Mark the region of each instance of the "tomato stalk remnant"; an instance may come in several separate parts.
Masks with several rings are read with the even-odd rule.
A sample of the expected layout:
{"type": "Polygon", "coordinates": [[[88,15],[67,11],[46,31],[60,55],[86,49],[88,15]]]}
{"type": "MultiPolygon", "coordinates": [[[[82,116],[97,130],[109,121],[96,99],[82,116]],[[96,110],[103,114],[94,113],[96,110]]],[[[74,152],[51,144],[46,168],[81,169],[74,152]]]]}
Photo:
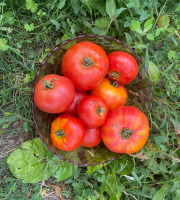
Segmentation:
{"type": "Polygon", "coordinates": [[[101,106],[97,107],[96,108],[96,112],[97,112],[100,117],[101,115],[101,114],[105,112],[104,108],[101,106]]]}
{"type": "Polygon", "coordinates": [[[83,66],[87,68],[90,67],[95,64],[93,60],[91,60],[93,59],[89,57],[85,57],[84,59],[83,57],[83,66]]]}
{"type": "Polygon", "coordinates": [[[118,86],[118,82],[116,81],[110,81],[111,85],[115,87],[116,89],[118,86]]]}
{"type": "Polygon", "coordinates": [[[120,133],[123,139],[127,139],[130,138],[133,133],[133,130],[125,128],[120,132],[120,133]]]}
{"type": "Polygon", "coordinates": [[[55,130],[55,135],[60,137],[65,136],[64,130],[60,129],[59,128],[56,132],[55,130]]]}
{"type": "Polygon", "coordinates": [[[42,82],[44,89],[52,89],[53,87],[53,83],[51,83],[55,80],[59,80],[57,79],[52,79],[48,84],[47,80],[42,80],[42,82]]]}
{"type": "Polygon", "coordinates": [[[109,76],[113,78],[114,79],[115,79],[120,76],[120,73],[116,71],[111,72],[113,73],[109,73],[109,76]]]}

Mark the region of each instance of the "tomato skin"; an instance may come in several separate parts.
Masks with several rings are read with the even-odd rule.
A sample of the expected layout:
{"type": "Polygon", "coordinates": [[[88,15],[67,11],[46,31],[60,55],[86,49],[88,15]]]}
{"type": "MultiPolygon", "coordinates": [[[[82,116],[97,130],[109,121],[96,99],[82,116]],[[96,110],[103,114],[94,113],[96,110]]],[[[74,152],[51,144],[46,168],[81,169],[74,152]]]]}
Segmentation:
{"type": "Polygon", "coordinates": [[[90,90],[94,88],[102,81],[108,70],[109,64],[108,60],[107,55],[103,48],[96,44],[88,41],[84,41],[78,43],[74,45],[70,48],[67,51],[64,55],[62,62],[62,69],[63,75],[67,77],[72,80],[72,81],[75,86],[75,88],[81,91],[85,91],[90,90]],[[94,64],[92,63],[91,62],[91,66],[85,66],[85,64],[90,63],[84,61],[85,57],[87,60],[87,58],[93,60],[94,64]]]}
{"type": "Polygon", "coordinates": [[[121,153],[128,153],[126,154],[134,153],[140,150],[145,144],[148,138],[149,134],[149,125],[148,120],[145,114],[143,113],[138,109],[132,106],[124,106],[122,107],[118,107],[109,112],[105,124],[102,126],[101,131],[102,140],[107,148],[114,152],[121,153]],[[123,138],[121,134],[123,129],[128,129],[133,131],[132,135],[128,138],[127,139],[123,138]]]}
{"type": "Polygon", "coordinates": [[[110,80],[115,80],[119,83],[121,84],[125,84],[129,83],[133,80],[134,80],[137,75],[138,71],[138,66],[136,61],[134,57],[129,54],[125,52],[120,51],[117,51],[113,52],[108,55],[109,65],[109,69],[107,75],[110,80]],[[120,74],[113,75],[113,74],[117,72],[120,74]]]}
{"type": "Polygon", "coordinates": [[[78,106],[77,112],[78,110],[78,116],[79,118],[82,122],[87,128],[96,128],[103,125],[106,119],[108,113],[108,109],[104,99],[100,97],[91,95],[93,96],[87,96],[82,100],[78,106]]]}
{"type": "Polygon", "coordinates": [[[73,83],[68,78],[54,74],[50,74],[43,77],[43,78],[39,80],[35,86],[34,97],[34,101],[37,107],[43,111],[49,113],[60,113],[66,110],[72,103],[74,99],[75,95],[75,89],[73,83]],[[48,89],[45,89],[43,85],[45,83],[42,81],[47,81],[47,83],[53,82],[52,83],[52,88],[48,89]]]}
{"type": "Polygon", "coordinates": [[[82,143],[82,146],[87,147],[93,147],[98,145],[101,141],[102,140],[101,135],[100,127],[92,129],[89,128],[85,128],[85,134],[84,139],[82,143]]]}
{"type": "Polygon", "coordinates": [[[117,83],[117,87],[113,86],[108,78],[104,78],[102,82],[94,89],[91,91],[90,92],[91,95],[94,95],[102,97],[105,101],[109,110],[111,110],[119,106],[124,106],[126,104],[127,100],[127,92],[124,86],[121,85],[117,83]]]}
{"type": "Polygon", "coordinates": [[[72,151],[76,149],[82,144],[84,137],[85,129],[83,125],[79,119],[73,116],[66,114],[62,114],[55,118],[51,124],[51,139],[54,145],[58,148],[65,151],[72,151]],[[60,136],[56,135],[56,131],[58,130],[63,130],[65,135],[60,136]]]}
{"type": "Polygon", "coordinates": [[[76,89],[75,93],[75,97],[73,103],[69,106],[65,112],[66,114],[70,114],[74,116],[78,115],[77,114],[77,109],[78,105],[85,96],[87,96],[87,93],[83,91],[77,91],[76,89]]]}

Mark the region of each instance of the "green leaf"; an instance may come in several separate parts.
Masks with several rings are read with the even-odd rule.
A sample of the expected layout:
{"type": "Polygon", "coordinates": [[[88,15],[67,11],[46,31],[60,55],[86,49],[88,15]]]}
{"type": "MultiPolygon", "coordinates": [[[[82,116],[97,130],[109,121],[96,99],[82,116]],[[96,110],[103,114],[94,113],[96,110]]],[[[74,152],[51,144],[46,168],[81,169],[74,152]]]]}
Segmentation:
{"type": "Polygon", "coordinates": [[[29,11],[30,9],[32,13],[35,13],[38,7],[38,4],[36,3],[32,0],[26,0],[26,7],[29,11]]]}
{"type": "Polygon", "coordinates": [[[61,10],[65,5],[66,0],[60,0],[59,5],[58,3],[58,8],[61,10]]]}
{"type": "Polygon", "coordinates": [[[115,14],[116,9],[116,5],[114,0],[106,0],[106,11],[110,18],[112,20],[115,14]]]}
{"type": "Polygon", "coordinates": [[[132,42],[132,37],[129,33],[125,33],[125,35],[128,47],[129,46],[131,46],[132,42]]]}
{"type": "Polygon", "coordinates": [[[169,60],[171,60],[175,58],[176,56],[176,51],[171,50],[168,52],[168,56],[169,60]]]}
{"type": "Polygon", "coordinates": [[[160,76],[160,72],[157,66],[151,61],[149,61],[149,65],[148,70],[149,76],[152,82],[157,82],[158,81],[160,76]]]}
{"type": "Polygon", "coordinates": [[[159,35],[163,30],[163,28],[161,27],[159,28],[157,28],[156,31],[155,35],[158,36],[159,36],[159,35]]]}
{"type": "Polygon", "coordinates": [[[99,164],[95,165],[87,166],[87,173],[92,173],[100,169],[102,169],[103,165],[102,164],[99,164]]]}
{"type": "Polygon", "coordinates": [[[140,21],[133,20],[132,19],[130,28],[133,32],[134,31],[141,34],[142,32],[141,26],[139,22],[140,21]]]}
{"type": "Polygon", "coordinates": [[[55,155],[53,157],[48,163],[50,166],[49,170],[50,170],[51,175],[57,179],[59,181],[65,180],[66,179],[70,177],[76,173],[78,166],[65,161],[63,161],[60,159],[55,155]]]}
{"type": "Polygon", "coordinates": [[[78,14],[80,8],[79,7],[78,0],[70,0],[71,5],[76,15],[77,14],[78,14]]]}
{"type": "Polygon", "coordinates": [[[96,10],[102,14],[100,15],[106,16],[106,11],[105,13],[106,9],[106,2],[103,0],[90,0],[90,3],[93,9],[96,10]]]}
{"type": "Polygon", "coordinates": [[[14,20],[13,13],[9,11],[7,13],[6,11],[3,15],[5,22],[6,23],[8,23],[10,25],[14,24],[15,21],[14,20]]]}
{"type": "Polygon", "coordinates": [[[51,21],[56,27],[56,31],[59,30],[60,26],[60,24],[56,19],[52,19],[51,21]]]}
{"type": "Polygon", "coordinates": [[[129,174],[133,171],[135,163],[134,164],[134,159],[131,157],[124,154],[125,155],[123,155],[117,159],[113,161],[112,161],[110,165],[113,170],[115,170],[116,173],[120,175],[124,175],[129,174]]]}
{"type": "Polygon", "coordinates": [[[107,171],[105,179],[102,183],[100,189],[100,195],[103,195],[104,192],[107,192],[110,196],[109,200],[119,200],[119,198],[122,194],[121,195],[120,189],[117,183],[115,171],[113,170],[114,171],[109,172],[111,171],[107,171]]]}
{"type": "Polygon", "coordinates": [[[154,40],[154,38],[153,34],[149,33],[151,34],[147,34],[147,39],[150,40],[154,40]]]}
{"type": "Polygon", "coordinates": [[[96,27],[100,28],[101,29],[107,28],[108,24],[109,26],[110,20],[108,19],[102,18],[100,19],[96,19],[95,22],[96,27]]]}
{"type": "Polygon", "coordinates": [[[0,38],[0,50],[5,51],[9,49],[9,45],[7,45],[7,40],[3,38],[0,38]]]}
{"type": "Polygon", "coordinates": [[[25,27],[26,31],[30,31],[29,32],[33,30],[34,30],[35,26],[34,28],[34,23],[31,23],[30,25],[26,23],[24,26],[24,29],[25,27]]]}
{"type": "Polygon", "coordinates": [[[168,184],[167,183],[163,185],[160,190],[157,191],[152,200],[164,200],[166,195],[167,195],[168,191],[168,184]]]}
{"type": "Polygon", "coordinates": [[[117,9],[115,13],[114,18],[117,18],[125,9],[126,11],[126,8],[122,8],[124,7],[117,9]]]}
{"type": "Polygon", "coordinates": [[[20,148],[16,149],[13,153],[12,152],[8,158],[7,162],[9,165],[11,171],[15,177],[19,179],[23,179],[24,184],[25,183],[35,183],[48,179],[50,175],[49,171],[47,169],[47,158],[52,157],[52,153],[48,150],[40,138],[35,138],[35,139],[27,141],[20,146],[20,148]]]}
{"type": "Polygon", "coordinates": [[[146,32],[152,29],[154,18],[151,18],[147,20],[144,25],[144,32],[146,32]]]}
{"type": "Polygon", "coordinates": [[[149,13],[148,15],[147,10],[143,10],[140,17],[140,21],[142,21],[146,20],[149,16],[149,13]]]}
{"type": "Polygon", "coordinates": [[[26,76],[23,80],[24,83],[28,83],[34,80],[35,76],[36,76],[37,70],[33,70],[31,73],[27,74],[26,75],[26,76]]]}

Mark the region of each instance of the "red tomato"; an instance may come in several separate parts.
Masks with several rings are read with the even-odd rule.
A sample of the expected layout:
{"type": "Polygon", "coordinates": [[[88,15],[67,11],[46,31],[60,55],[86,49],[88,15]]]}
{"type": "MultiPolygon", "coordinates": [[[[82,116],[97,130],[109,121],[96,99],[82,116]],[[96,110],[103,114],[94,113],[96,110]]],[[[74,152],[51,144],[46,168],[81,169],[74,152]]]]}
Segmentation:
{"type": "Polygon", "coordinates": [[[96,96],[87,96],[82,100],[78,106],[78,116],[79,118],[82,122],[87,128],[96,128],[103,125],[106,119],[106,117],[108,113],[108,109],[104,99],[100,97],[96,96]]]}
{"type": "Polygon", "coordinates": [[[71,79],[77,89],[82,91],[86,91],[94,88],[102,81],[108,70],[109,64],[106,52],[103,49],[103,48],[96,44],[88,41],[84,41],[74,45],[70,48],[67,51],[64,55],[62,62],[62,69],[63,75],[71,79]]]}
{"type": "Polygon", "coordinates": [[[107,78],[102,79],[104,80],[93,90],[89,92],[91,93],[89,94],[99,96],[103,98],[104,98],[105,101],[109,110],[111,110],[119,106],[124,106],[127,100],[127,92],[125,88],[121,85],[116,82],[118,81],[111,81],[107,78]]]}
{"type": "Polygon", "coordinates": [[[49,74],[40,79],[35,86],[34,97],[34,101],[37,107],[43,111],[49,113],[57,113],[64,112],[72,103],[74,99],[75,95],[75,89],[73,83],[68,78],[54,74],[49,74]]]}
{"type": "Polygon", "coordinates": [[[68,108],[65,112],[65,113],[70,114],[76,116],[77,114],[77,107],[78,105],[85,96],[87,96],[87,93],[82,91],[77,91],[76,89],[74,101],[73,102],[68,108]]]}
{"type": "Polygon", "coordinates": [[[82,146],[87,147],[92,147],[96,146],[100,143],[102,139],[101,138],[101,134],[100,127],[92,129],[88,128],[85,128],[85,134],[83,142],[82,141],[82,146]]]}
{"type": "Polygon", "coordinates": [[[58,148],[65,151],[72,151],[76,149],[82,144],[84,137],[85,129],[83,125],[79,119],[73,116],[65,114],[63,114],[54,119],[51,125],[51,139],[54,145],[58,148]]]}
{"type": "Polygon", "coordinates": [[[125,106],[123,107],[118,107],[109,112],[105,123],[102,127],[101,132],[102,139],[104,143],[107,148],[114,152],[121,153],[126,153],[128,154],[136,152],[140,150],[145,144],[148,138],[149,134],[149,125],[148,120],[144,113],[143,113],[138,109],[134,107],[130,106],[125,106]]]}
{"type": "Polygon", "coordinates": [[[113,52],[108,55],[109,63],[108,77],[110,80],[114,80],[118,81],[118,83],[122,84],[126,84],[132,82],[130,81],[134,80],[137,75],[138,71],[138,66],[136,61],[134,57],[129,54],[125,52],[118,51],[114,51],[116,52],[113,52]]]}

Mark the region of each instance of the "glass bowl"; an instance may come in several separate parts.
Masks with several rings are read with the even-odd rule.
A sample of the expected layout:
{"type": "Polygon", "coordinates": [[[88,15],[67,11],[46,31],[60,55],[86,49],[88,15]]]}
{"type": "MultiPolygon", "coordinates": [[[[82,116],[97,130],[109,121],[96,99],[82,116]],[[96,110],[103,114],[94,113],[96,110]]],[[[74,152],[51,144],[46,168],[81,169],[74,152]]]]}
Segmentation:
{"type": "Polygon", "coordinates": [[[106,148],[102,142],[97,146],[92,148],[88,148],[80,146],[77,150],[70,152],[60,150],[54,146],[51,140],[50,135],[50,131],[51,123],[54,118],[58,116],[58,114],[49,114],[42,111],[37,108],[33,101],[34,95],[34,88],[36,83],[43,77],[48,74],[57,74],[62,75],[61,70],[61,63],[64,53],[73,45],[82,41],[90,41],[99,45],[105,50],[107,54],[114,51],[123,51],[128,53],[132,55],[136,60],[138,64],[139,71],[137,76],[131,83],[124,85],[127,90],[128,94],[128,100],[126,105],[130,105],[134,106],[138,108],[148,116],[151,111],[152,105],[152,85],[148,73],[143,64],[141,59],[137,56],[133,50],[124,44],[120,41],[109,36],[95,35],[82,35],[68,40],[62,43],[53,49],[48,55],[42,63],[36,75],[33,86],[31,103],[33,120],[39,136],[52,153],[56,154],[60,159],[79,165],[86,166],[106,163],[115,159],[121,155],[116,153],[112,152],[106,148]]]}

